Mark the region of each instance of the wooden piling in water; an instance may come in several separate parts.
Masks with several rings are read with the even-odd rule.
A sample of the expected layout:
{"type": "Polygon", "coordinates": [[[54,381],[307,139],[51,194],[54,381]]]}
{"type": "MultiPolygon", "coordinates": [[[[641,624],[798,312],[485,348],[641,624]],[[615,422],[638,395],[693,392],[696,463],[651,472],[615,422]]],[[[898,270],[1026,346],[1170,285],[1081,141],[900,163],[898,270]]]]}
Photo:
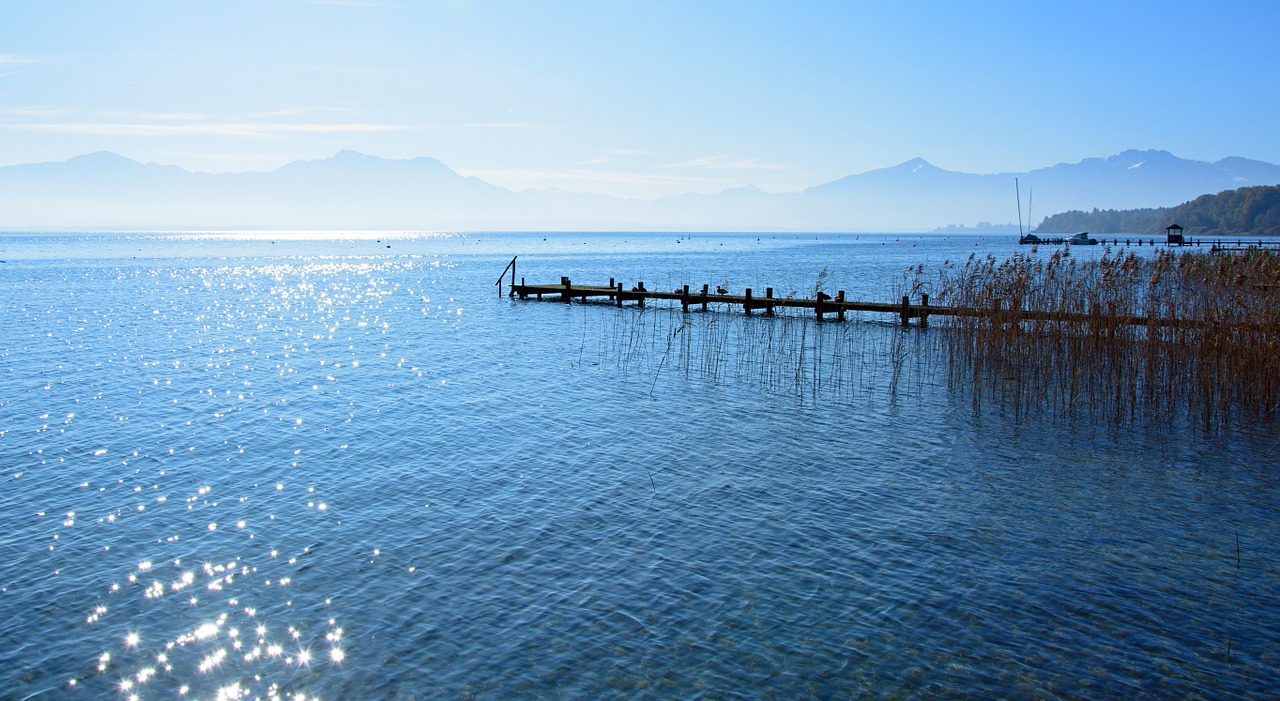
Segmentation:
{"type": "MultiPolygon", "coordinates": [[[[985,317],[995,324],[1016,324],[1028,321],[1047,321],[1084,324],[1105,332],[1126,325],[1141,325],[1155,327],[1191,327],[1208,323],[1196,320],[1119,316],[1116,308],[1094,308],[1083,314],[1063,314],[1059,312],[1006,308],[1002,299],[994,297],[986,307],[931,306],[928,294],[922,294],[920,305],[912,305],[908,295],[893,303],[850,301],[842,289],[833,298],[821,292],[813,299],[775,297],[771,286],[762,301],[749,287],[742,295],[716,294],[716,301],[725,303],[728,308],[741,305],[745,314],[751,315],[754,310],[763,309],[766,315],[773,315],[777,307],[813,310],[816,321],[825,321],[828,313],[844,322],[849,311],[896,314],[903,326],[910,326],[910,319],[918,319],[920,328],[927,328],[929,315],[985,317]]],[[[568,303],[575,297],[583,301],[593,298],[603,298],[620,308],[625,301],[634,301],[642,308],[649,299],[678,301],[683,312],[688,312],[691,304],[699,304],[705,312],[711,300],[710,285],[704,284],[700,293],[691,293],[687,284],[674,291],[645,290],[642,283],[627,291],[623,283],[611,278],[609,286],[575,286],[568,277],[562,277],[559,284],[529,285],[524,278],[510,291],[524,301],[533,296],[540,300],[546,295],[558,295],[561,301],[568,303]]]]}

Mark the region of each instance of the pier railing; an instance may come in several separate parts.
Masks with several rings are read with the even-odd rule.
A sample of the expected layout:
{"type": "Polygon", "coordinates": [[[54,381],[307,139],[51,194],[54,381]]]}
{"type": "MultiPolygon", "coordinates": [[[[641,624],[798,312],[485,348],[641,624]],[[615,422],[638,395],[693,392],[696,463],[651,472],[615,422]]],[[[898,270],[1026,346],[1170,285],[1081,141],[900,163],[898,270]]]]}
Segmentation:
{"type": "Polygon", "coordinates": [[[516,261],[518,256],[514,256],[499,276],[495,284],[498,288],[498,295],[502,296],[502,285],[504,277],[509,269],[511,276],[511,292],[508,294],[514,296],[516,287],[515,276],[516,261]]]}

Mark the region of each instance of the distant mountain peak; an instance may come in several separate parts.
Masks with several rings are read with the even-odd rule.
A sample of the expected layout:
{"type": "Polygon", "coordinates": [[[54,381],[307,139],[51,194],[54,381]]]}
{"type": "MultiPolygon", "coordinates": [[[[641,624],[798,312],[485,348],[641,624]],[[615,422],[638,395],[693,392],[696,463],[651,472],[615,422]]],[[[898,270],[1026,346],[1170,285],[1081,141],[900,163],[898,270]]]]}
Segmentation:
{"type": "Polygon", "coordinates": [[[110,151],[97,151],[89,153],[75,156],[67,160],[66,163],[84,165],[142,165],[126,157],[110,151]]]}
{"type": "Polygon", "coordinates": [[[1130,158],[1148,159],[1161,157],[1166,158],[1176,158],[1173,154],[1166,150],[1152,149],[1140,150],[1142,149],[1128,149],[1113,157],[1121,159],[1130,158]]]}
{"type": "Polygon", "coordinates": [[[941,170],[923,158],[919,157],[915,157],[896,166],[884,170],[910,173],[931,172],[941,172],[941,170]]]}
{"type": "Polygon", "coordinates": [[[350,149],[343,149],[336,153],[330,160],[349,161],[365,161],[386,160],[372,156],[350,149]]]}
{"type": "Polygon", "coordinates": [[[1104,160],[1131,168],[1140,167],[1144,164],[1168,163],[1168,164],[1189,162],[1167,151],[1161,150],[1142,150],[1130,149],[1104,160]]]}

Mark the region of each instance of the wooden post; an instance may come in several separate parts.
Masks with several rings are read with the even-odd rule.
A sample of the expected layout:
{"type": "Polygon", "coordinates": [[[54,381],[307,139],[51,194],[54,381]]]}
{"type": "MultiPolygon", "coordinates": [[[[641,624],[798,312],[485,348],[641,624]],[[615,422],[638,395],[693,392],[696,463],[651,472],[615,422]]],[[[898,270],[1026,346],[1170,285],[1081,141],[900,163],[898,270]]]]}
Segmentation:
{"type": "Polygon", "coordinates": [[[904,295],[901,300],[900,316],[901,324],[904,328],[909,325],[910,311],[909,296],[904,295]]]}
{"type": "Polygon", "coordinates": [[[773,294],[773,287],[766,287],[766,305],[765,307],[767,316],[774,316],[774,310],[772,302],[773,294]]]}
{"type": "Polygon", "coordinates": [[[925,293],[922,296],[922,307],[920,311],[920,328],[927,328],[927,324],[929,300],[929,294],[925,293]]]}
{"type": "Polygon", "coordinates": [[[1116,333],[1118,324],[1117,313],[1117,302],[1113,300],[1108,302],[1107,339],[1109,343],[1114,343],[1116,333]]]}
{"type": "Polygon", "coordinates": [[[565,304],[570,303],[571,283],[568,277],[562,277],[562,282],[564,287],[564,291],[562,294],[562,298],[565,304]]]}
{"type": "Polygon", "coordinates": [[[751,315],[751,302],[752,292],[751,288],[745,288],[745,295],[743,304],[744,308],[744,312],[747,316],[751,315]]]}
{"type": "Polygon", "coordinates": [[[701,292],[702,300],[702,310],[705,311],[707,310],[709,285],[705,283],[702,288],[702,294],[701,292]]]}
{"type": "Polygon", "coordinates": [[[619,282],[616,285],[616,292],[615,294],[616,304],[619,308],[622,307],[623,297],[623,284],[619,282]]]}
{"type": "Polygon", "coordinates": [[[845,293],[843,290],[838,290],[835,300],[838,306],[837,310],[839,321],[845,321],[845,307],[844,309],[845,293]]]}
{"type": "Polygon", "coordinates": [[[819,323],[824,320],[823,315],[823,301],[821,292],[819,291],[816,297],[814,306],[816,319],[819,323]]]}
{"type": "MultiPolygon", "coordinates": [[[[645,306],[645,299],[644,292],[639,292],[637,298],[638,306],[642,308],[645,306]]],[[[643,282],[638,280],[637,288],[643,289],[643,282]]]]}
{"type": "Polygon", "coordinates": [[[681,299],[682,310],[685,314],[688,312],[689,300],[689,286],[686,284],[682,286],[681,299]]]}

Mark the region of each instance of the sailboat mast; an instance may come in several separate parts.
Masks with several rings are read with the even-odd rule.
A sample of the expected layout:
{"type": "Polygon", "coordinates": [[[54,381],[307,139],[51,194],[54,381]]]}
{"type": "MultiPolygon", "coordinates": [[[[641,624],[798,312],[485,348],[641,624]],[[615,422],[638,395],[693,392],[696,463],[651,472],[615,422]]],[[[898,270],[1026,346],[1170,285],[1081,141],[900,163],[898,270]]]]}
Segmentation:
{"type": "Polygon", "coordinates": [[[1015,180],[1015,190],[1017,199],[1017,203],[1019,227],[1019,237],[1022,238],[1023,234],[1020,199],[1020,190],[1017,177],[1015,180]]]}
{"type": "Polygon", "coordinates": [[[1032,207],[1034,191],[1034,187],[1030,185],[1029,190],[1028,219],[1027,224],[1028,233],[1032,233],[1034,225],[1032,214],[1032,207]]]}

